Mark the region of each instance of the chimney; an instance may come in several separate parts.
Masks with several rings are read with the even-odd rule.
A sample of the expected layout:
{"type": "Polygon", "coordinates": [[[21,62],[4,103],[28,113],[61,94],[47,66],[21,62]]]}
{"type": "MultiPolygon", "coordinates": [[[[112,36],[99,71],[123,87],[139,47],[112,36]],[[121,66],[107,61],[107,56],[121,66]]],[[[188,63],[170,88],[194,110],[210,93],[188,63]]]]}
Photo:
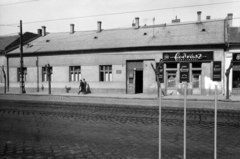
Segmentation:
{"type": "Polygon", "coordinates": [[[210,20],[212,18],[210,16],[206,16],[206,20],[210,20]]]}
{"type": "Polygon", "coordinates": [[[101,32],[102,28],[101,30],[101,23],[103,22],[99,21],[97,23],[97,32],[101,32]]]}
{"type": "Polygon", "coordinates": [[[42,34],[42,30],[40,29],[38,29],[37,32],[40,37],[42,34]]]}
{"type": "Polygon", "coordinates": [[[177,19],[177,15],[175,20],[174,18],[172,21],[172,23],[179,23],[180,21],[180,19],[177,19]]]}
{"type": "Polygon", "coordinates": [[[46,27],[44,26],[42,26],[42,36],[45,36],[46,34],[46,27]]]}
{"type": "Polygon", "coordinates": [[[201,11],[198,11],[197,14],[198,16],[197,21],[200,22],[201,22],[201,11]]]}
{"type": "Polygon", "coordinates": [[[139,17],[136,17],[135,20],[135,29],[138,29],[139,27],[139,17]]]}
{"type": "Polygon", "coordinates": [[[233,15],[232,13],[228,13],[227,18],[229,27],[232,27],[232,23],[233,15]]]}
{"type": "Polygon", "coordinates": [[[73,34],[75,32],[74,29],[74,24],[70,24],[70,34],[73,34]]]}

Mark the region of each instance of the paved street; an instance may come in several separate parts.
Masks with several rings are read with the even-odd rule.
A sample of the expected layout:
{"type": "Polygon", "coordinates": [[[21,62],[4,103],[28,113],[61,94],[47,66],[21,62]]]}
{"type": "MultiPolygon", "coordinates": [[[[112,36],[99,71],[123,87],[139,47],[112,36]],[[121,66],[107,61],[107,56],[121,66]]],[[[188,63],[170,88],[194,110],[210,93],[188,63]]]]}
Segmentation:
{"type": "MultiPolygon", "coordinates": [[[[0,156],[3,158],[40,158],[45,158],[49,159],[53,158],[100,159],[158,159],[158,107],[154,106],[135,106],[111,104],[98,104],[65,102],[37,101],[0,100],[0,156]]],[[[213,123],[214,113],[212,109],[194,108],[189,108],[187,112],[187,158],[192,159],[213,159],[214,133],[213,123]]],[[[173,100],[171,101],[163,101],[162,118],[162,153],[163,159],[180,159],[183,155],[183,109],[180,107],[170,107],[170,105],[175,106],[182,102],[173,100]]],[[[218,111],[218,159],[238,159],[240,155],[240,110],[222,110],[218,111]]],[[[196,101],[187,103],[193,107],[202,105],[206,107],[211,104],[210,102],[196,101]]],[[[235,105],[240,103],[231,103],[219,102],[219,105],[235,105]]]]}

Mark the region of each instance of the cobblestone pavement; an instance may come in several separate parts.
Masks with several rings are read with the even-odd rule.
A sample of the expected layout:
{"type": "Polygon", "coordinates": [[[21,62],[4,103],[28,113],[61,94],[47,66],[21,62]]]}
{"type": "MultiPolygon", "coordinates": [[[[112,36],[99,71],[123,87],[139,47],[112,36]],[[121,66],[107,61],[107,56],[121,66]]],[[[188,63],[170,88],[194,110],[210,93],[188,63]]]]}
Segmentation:
{"type": "MultiPolygon", "coordinates": [[[[0,100],[0,158],[32,159],[31,158],[62,159],[66,158],[87,159],[158,159],[158,124],[158,107],[153,107],[118,105],[94,104],[53,102],[19,101],[0,100]]],[[[214,152],[214,129],[213,124],[214,112],[210,109],[195,108],[187,110],[187,158],[192,159],[212,159],[214,152]]],[[[162,153],[163,159],[178,159],[183,158],[183,108],[163,107],[162,112],[162,153]]],[[[240,155],[240,111],[234,110],[218,110],[218,159],[239,159],[240,155]]],[[[190,104],[197,105],[207,104],[207,103],[194,101],[190,104]]],[[[178,101],[165,102],[169,104],[179,103],[178,101]]],[[[163,105],[166,105],[163,101],[163,105]]]]}

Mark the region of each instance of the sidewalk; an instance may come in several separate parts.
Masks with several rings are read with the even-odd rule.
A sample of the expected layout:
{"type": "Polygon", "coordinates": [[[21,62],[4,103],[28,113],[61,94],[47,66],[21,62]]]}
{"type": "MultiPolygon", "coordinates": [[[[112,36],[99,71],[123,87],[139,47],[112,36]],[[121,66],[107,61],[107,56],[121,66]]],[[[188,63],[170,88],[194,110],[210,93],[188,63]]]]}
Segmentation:
{"type": "MultiPolygon", "coordinates": [[[[94,93],[86,94],[68,93],[53,93],[49,96],[62,96],[81,97],[102,98],[106,98],[129,99],[135,99],[158,100],[158,96],[155,94],[145,94],[141,93],[137,94],[98,94],[94,93]]],[[[187,95],[187,100],[190,101],[214,101],[215,99],[214,95],[187,95]]],[[[236,95],[230,96],[230,100],[229,98],[227,101],[226,96],[220,95],[217,96],[218,101],[229,102],[240,102],[240,95],[238,96],[236,95]]],[[[181,95],[168,95],[166,96],[162,96],[162,100],[183,100],[185,96],[181,95]]],[[[48,96],[50,95],[46,92],[35,92],[31,93],[27,93],[23,95],[42,96],[48,96]]],[[[1,92],[0,91],[0,95],[20,95],[20,93],[18,92],[8,92],[5,94],[1,92]]]]}
{"type": "MultiPolygon", "coordinates": [[[[157,95],[141,94],[95,94],[93,93],[84,95],[82,94],[78,95],[77,93],[64,93],[52,94],[50,95],[46,92],[19,94],[21,93],[10,93],[12,92],[6,94],[0,93],[0,99],[5,100],[25,101],[38,102],[52,102],[54,103],[59,102],[70,103],[78,105],[79,103],[88,104],[93,104],[96,106],[101,106],[106,104],[109,105],[114,105],[135,106],[159,106],[159,99],[157,95]]],[[[187,95],[187,107],[190,108],[214,109],[214,96],[192,95],[187,95]]],[[[230,96],[230,100],[226,100],[224,96],[218,96],[218,109],[233,110],[240,110],[240,96],[230,96]]],[[[174,95],[162,96],[162,107],[184,107],[183,100],[184,96],[180,95],[178,96],[174,95]]]]}

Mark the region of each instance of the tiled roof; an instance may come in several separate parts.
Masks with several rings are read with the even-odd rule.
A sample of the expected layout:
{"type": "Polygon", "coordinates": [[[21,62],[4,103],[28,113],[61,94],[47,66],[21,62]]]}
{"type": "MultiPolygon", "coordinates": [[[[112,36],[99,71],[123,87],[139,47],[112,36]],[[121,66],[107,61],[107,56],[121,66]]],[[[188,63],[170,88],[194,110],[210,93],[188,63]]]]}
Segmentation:
{"type": "Polygon", "coordinates": [[[0,51],[4,51],[5,50],[5,46],[6,47],[14,41],[20,36],[18,35],[14,35],[16,36],[0,36],[0,51]]]}
{"type": "MultiPolygon", "coordinates": [[[[154,26],[154,38],[153,35],[153,27],[142,27],[138,29],[130,28],[121,29],[103,30],[99,33],[95,31],[82,31],[71,34],[69,32],[61,33],[50,33],[43,37],[40,37],[33,41],[27,46],[24,47],[24,53],[47,52],[63,51],[84,50],[99,49],[122,48],[137,47],[160,46],[168,46],[191,45],[197,45],[220,44],[224,44],[224,20],[210,20],[208,21],[204,21],[200,23],[178,23],[170,24],[159,26],[154,26]]],[[[18,53],[20,50],[14,50],[8,54],[14,53],[18,53]]]]}
{"type": "Polygon", "coordinates": [[[230,40],[229,38],[230,43],[240,43],[240,27],[231,27],[230,30],[230,40]]]}

